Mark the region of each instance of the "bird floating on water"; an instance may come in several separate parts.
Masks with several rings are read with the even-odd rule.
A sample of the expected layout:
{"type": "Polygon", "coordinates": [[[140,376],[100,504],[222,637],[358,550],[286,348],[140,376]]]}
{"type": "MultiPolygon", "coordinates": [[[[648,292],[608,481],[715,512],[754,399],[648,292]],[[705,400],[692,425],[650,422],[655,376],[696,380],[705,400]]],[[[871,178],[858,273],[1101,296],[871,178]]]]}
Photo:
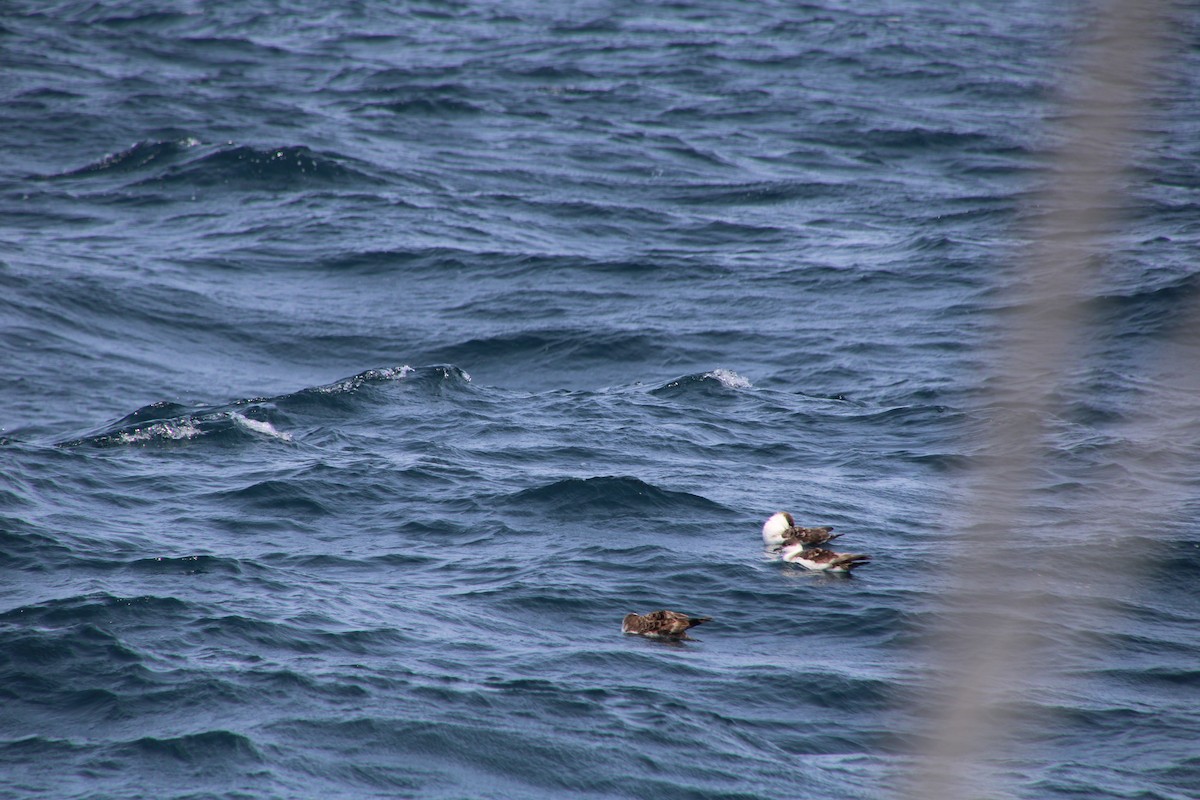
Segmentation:
{"type": "Polygon", "coordinates": [[[840,553],[820,548],[807,548],[803,542],[794,541],[784,545],[780,553],[783,560],[802,566],[810,570],[838,573],[850,573],[853,569],[869,562],[870,555],[858,553],[840,553]]]}
{"type": "Polygon", "coordinates": [[[621,632],[659,638],[688,639],[687,630],[712,619],[707,617],[693,617],[677,612],[666,610],[661,610],[642,615],[628,613],[623,620],[621,632]]]}
{"type": "Polygon", "coordinates": [[[827,543],[843,534],[832,534],[832,526],[822,526],[812,527],[796,525],[793,516],[787,512],[777,512],[767,519],[762,528],[762,535],[765,544],[770,547],[780,547],[794,542],[798,542],[806,545],[818,545],[827,543]]]}

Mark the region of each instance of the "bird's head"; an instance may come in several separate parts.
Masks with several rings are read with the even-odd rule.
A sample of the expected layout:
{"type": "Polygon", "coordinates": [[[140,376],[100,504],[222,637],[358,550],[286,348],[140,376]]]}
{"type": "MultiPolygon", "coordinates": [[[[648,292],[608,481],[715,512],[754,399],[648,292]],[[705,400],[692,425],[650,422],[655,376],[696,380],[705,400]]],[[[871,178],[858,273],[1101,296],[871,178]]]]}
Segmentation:
{"type": "Polygon", "coordinates": [[[763,526],[762,532],[765,540],[777,540],[782,539],[785,531],[794,526],[794,520],[791,514],[787,512],[777,512],[767,519],[763,526]]]}

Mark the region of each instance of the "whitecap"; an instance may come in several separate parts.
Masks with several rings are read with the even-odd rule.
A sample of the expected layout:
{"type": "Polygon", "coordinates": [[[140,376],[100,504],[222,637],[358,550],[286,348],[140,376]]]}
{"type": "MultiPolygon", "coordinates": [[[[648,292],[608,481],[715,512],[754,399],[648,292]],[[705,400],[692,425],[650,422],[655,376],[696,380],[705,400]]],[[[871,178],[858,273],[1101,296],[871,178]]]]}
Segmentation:
{"type": "Polygon", "coordinates": [[[275,428],[270,422],[251,419],[236,413],[231,413],[230,415],[233,421],[239,426],[252,432],[272,437],[284,441],[292,441],[292,435],[286,432],[282,432],[275,428]]]}
{"type": "Polygon", "coordinates": [[[180,440],[194,438],[203,432],[193,419],[188,418],[175,422],[161,422],[127,431],[122,431],[115,437],[115,441],[124,444],[129,444],[158,439],[180,440]]]}
{"type": "Polygon", "coordinates": [[[747,379],[730,370],[719,368],[706,373],[704,377],[715,379],[727,388],[734,389],[741,389],[752,388],[752,383],[747,379]]]}
{"type": "Polygon", "coordinates": [[[312,391],[323,394],[336,394],[354,391],[369,381],[390,380],[399,380],[414,372],[414,368],[408,365],[397,367],[372,369],[330,385],[316,387],[312,391]]]}

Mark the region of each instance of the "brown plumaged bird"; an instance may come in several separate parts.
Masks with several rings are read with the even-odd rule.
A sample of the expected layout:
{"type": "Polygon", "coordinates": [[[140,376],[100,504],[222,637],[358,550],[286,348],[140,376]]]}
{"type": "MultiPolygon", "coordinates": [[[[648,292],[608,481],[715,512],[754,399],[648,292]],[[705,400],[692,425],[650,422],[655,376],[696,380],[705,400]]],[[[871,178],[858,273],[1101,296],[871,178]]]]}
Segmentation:
{"type": "Polygon", "coordinates": [[[679,639],[688,639],[687,630],[712,619],[705,617],[693,617],[677,612],[666,610],[660,610],[643,615],[632,613],[625,615],[622,625],[622,632],[652,637],[679,639]]]}
{"type": "Polygon", "coordinates": [[[787,512],[777,512],[767,519],[762,528],[763,542],[770,547],[779,547],[794,543],[801,543],[807,545],[819,545],[827,543],[842,535],[832,533],[832,526],[802,526],[796,524],[793,516],[787,512]]]}
{"type": "Polygon", "coordinates": [[[802,566],[810,570],[849,574],[851,570],[870,562],[870,555],[860,553],[840,553],[820,548],[806,548],[803,543],[793,542],[785,545],[781,551],[781,556],[785,561],[802,566]]]}

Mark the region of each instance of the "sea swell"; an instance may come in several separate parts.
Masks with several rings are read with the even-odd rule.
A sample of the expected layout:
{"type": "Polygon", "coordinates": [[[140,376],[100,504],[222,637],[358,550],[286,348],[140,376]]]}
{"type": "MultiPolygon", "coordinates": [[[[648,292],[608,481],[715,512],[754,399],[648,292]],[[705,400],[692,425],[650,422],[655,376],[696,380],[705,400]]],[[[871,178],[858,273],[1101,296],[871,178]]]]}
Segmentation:
{"type": "Polygon", "coordinates": [[[365,187],[382,184],[382,179],[371,175],[362,165],[351,166],[354,160],[335,153],[318,153],[304,146],[265,148],[234,144],[210,145],[188,136],[178,140],[140,142],[87,165],[55,175],[39,176],[41,180],[60,181],[76,179],[117,181],[127,190],[161,187],[177,187],[197,189],[221,186],[236,190],[294,191],[322,186],[350,188],[356,186],[365,187]]]}
{"type": "Polygon", "coordinates": [[[551,511],[585,514],[598,513],[622,515],[662,514],[674,511],[683,514],[691,512],[721,510],[721,505],[691,493],[661,489],[635,478],[626,476],[603,476],[587,478],[569,478],[546,485],[519,491],[506,500],[508,504],[524,507],[543,507],[551,511]]]}
{"type": "Polygon", "coordinates": [[[661,798],[877,798],[915,768],[922,715],[944,709],[934,690],[950,676],[930,642],[965,619],[946,599],[963,573],[958,558],[1005,479],[1027,488],[986,567],[1007,578],[1027,658],[1005,647],[1017,691],[992,705],[998,733],[981,757],[1000,777],[975,792],[1016,797],[1181,798],[1194,794],[1197,639],[1193,348],[1182,334],[1195,293],[1196,19],[1176,8],[1157,80],[1145,82],[1121,198],[1092,198],[1111,218],[1096,226],[1076,351],[1059,366],[1001,378],[1002,348],[1030,297],[1021,269],[1032,225],[1047,218],[1044,190],[1070,183],[1056,156],[1071,44],[1100,30],[1078,4],[745,3],[573,8],[533,4],[194,4],[183,10],[71,0],[53,5],[12,0],[4,16],[6,126],[0,126],[0,680],[0,794],[6,798],[661,798]],[[841,534],[836,549],[872,556],[853,576],[813,573],[762,546],[762,520],[780,509],[841,534]],[[664,608],[712,618],[682,642],[622,634],[622,616],[664,608]],[[1017,452],[1002,428],[1039,430],[1042,457],[979,480],[1017,452]],[[1044,414],[1008,401],[1009,391],[1051,400],[1044,414]]]}

